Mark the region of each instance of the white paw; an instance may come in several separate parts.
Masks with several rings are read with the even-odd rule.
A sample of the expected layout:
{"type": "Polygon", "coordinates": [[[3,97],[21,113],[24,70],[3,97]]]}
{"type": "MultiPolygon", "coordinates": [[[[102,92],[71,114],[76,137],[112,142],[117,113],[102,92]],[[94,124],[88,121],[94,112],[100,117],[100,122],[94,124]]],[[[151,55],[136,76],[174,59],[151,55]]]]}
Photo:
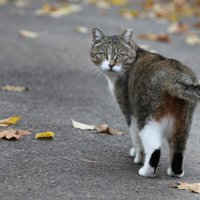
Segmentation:
{"type": "Polygon", "coordinates": [[[136,150],[133,146],[130,151],[130,156],[135,157],[136,155],[136,150]]]}
{"type": "Polygon", "coordinates": [[[180,178],[184,176],[184,171],[180,174],[174,174],[174,173],[171,168],[170,166],[167,171],[167,175],[170,176],[180,178]]]}
{"type": "Polygon", "coordinates": [[[150,166],[142,166],[144,167],[140,168],[139,172],[138,172],[140,176],[147,177],[155,177],[156,174],[154,172],[154,168],[150,166]]]}
{"type": "Polygon", "coordinates": [[[142,164],[143,162],[143,152],[141,150],[137,150],[136,153],[134,160],[134,163],[138,164],[142,164]]]}

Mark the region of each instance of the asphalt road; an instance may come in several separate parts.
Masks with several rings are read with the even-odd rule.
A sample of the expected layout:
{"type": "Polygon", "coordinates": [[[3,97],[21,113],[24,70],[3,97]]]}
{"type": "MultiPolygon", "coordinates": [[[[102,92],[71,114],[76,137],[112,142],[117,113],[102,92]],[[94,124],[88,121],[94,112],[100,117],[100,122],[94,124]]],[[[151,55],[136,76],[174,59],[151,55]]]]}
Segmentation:
{"type": "MultiPolygon", "coordinates": [[[[88,199],[127,200],[165,200],[174,199],[179,200],[183,199],[194,200],[200,199],[200,195],[178,190],[172,186],[177,182],[200,182],[200,149],[199,145],[200,115],[200,108],[198,104],[194,116],[193,125],[188,143],[185,160],[185,177],[181,179],[175,179],[167,176],[166,171],[169,164],[167,145],[164,144],[157,177],[152,179],[143,178],[137,175],[140,166],[134,164],[132,158],[128,155],[131,144],[129,135],[121,136],[111,136],[72,128],[70,119],[93,124],[107,122],[114,127],[128,132],[124,118],[120,113],[119,108],[114,104],[103,76],[96,78],[89,55],[91,40],[90,34],[83,34],[74,32],[74,27],[79,24],[90,28],[95,27],[101,28],[108,33],[117,33],[124,28],[133,27],[135,31],[135,36],[137,44],[146,44],[160,53],[166,56],[178,59],[192,68],[200,78],[200,47],[186,45],[182,36],[172,36],[172,42],[168,44],[157,42],[140,41],[137,37],[139,33],[154,32],[166,32],[169,23],[159,23],[154,20],[135,20],[129,21],[119,17],[115,9],[101,12],[94,7],[83,4],[82,12],[59,18],[52,18],[48,16],[40,17],[34,15],[34,11],[41,4],[36,4],[23,11],[10,4],[5,6],[0,6],[0,86],[8,84],[25,86],[29,88],[29,92],[10,92],[0,91],[0,117],[4,118],[14,115],[19,115],[23,117],[22,121],[12,128],[30,129],[32,134],[24,137],[18,141],[0,141],[0,200],[83,200],[88,199]],[[35,133],[48,130],[56,132],[55,139],[38,141],[33,138],[35,133]],[[40,36],[35,39],[21,38],[18,33],[21,28],[37,32],[40,36]],[[86,162],[93,159],[96,163],[86,162]]],[[[189,23],[193,23],[196,19],[186,19],[189,23]]]]}

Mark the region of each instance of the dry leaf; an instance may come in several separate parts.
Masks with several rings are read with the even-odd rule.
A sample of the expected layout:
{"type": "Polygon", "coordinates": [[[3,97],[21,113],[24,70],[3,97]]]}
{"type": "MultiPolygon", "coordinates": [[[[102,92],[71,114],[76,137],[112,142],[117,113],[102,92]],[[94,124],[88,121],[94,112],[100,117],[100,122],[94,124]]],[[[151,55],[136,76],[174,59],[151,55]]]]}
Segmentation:
{"type": "Polygon", "coordinates": [[[50,131],[46,132],[37,133],[35,136],[35,139],[43,139],[45,138],[49,139],[54,137],[55,135],[55,133],[50,131]]]}
{"type": "Polygon", "coordinates": [[[11,91],[20,92],[26,91],[29,89],[27,87],[21,86],[6,85],[2,87],[1,86],[1,90],[7,91],[11,91]]]}
{"type": "Polygon", "coordinates": [[[95,128],[97,132],[102,133],[109,133],[109,128],[108,124],[104,124],[106,123],[98,125],[95,127],[95,128]]]}
{"type": "Polygon", "coordinates": [[[124,9],[120,11],[120,13],[125,19],[130,20],[134,18],[138,17],[139,14],[137,10],[134,10],[124,9]]]}
{"type": "Polygon", "coordinates": [[[87,27],[81,26],[76,26],[74,29],[74,31],[80,33],[85,34],[89,33],[89,29],[87,27]]]}
{"type": "Polygon", "coordinates": [[[8,2],[8,0],[0,0],[0,5],[6,5],[8,2]]]}
{"type": "Polygon", "coordinates": [[[6,130],[0,131],[0,139],[4,139],[11,140],[15,139],[16,140],[20,139],[22,135],[23,136],[28,134],[32,134],[28,131],[24,130],[19,130],[9,129],[11,130],[6,130]]]}
{"type": "Polygon", "coordinates": [[[180,190],[188,190],[195,193],[199,193],[200,195],[200,183],[190,183],[178,182],[176,186],[175,184],[174,187],[178,188],[180,190]]]}
{"type": "Polygon", "coordinates": [[[52,17],[61,17],[65,15],[68,15],[72,13],[81,11],[82,9],[83,8],[79,5],[71,4],[59,4],[61,5],[47,4],[48,3],[44,4],[42,8],[38,10],[35,11],[35,14],[38,16],[48,15],[52,17]]]}
{"type": "Polygon", "coordinates": [[[129,1],[127,0],[110,0],[110,3],[115,6],[123,6],[127,5],[129,1]]]}
{"type": "Polygon", "coordinates": [[[97,1],[96,4],[97,7],[101,9],[110,9],[111,8],[111,4],[109,2],[105,1],[97,1]]]}
{"type": "Polygon", "coordinates": [[[19,33],[19,35],[25,38],[27,38],[34,39],[38,37],[38,33],[26,30],[20,30],[19,33]]]}
{"type": "Polygon", "coordinates": [[[187,36],[185,40],[187,44],[192,45],[200,45],[200,37],[198,35],[194,34],[191,34],[187,36]]]}
{"type": "Polygon", "coordinates": [[[147,10],[151,10],[153,7],[155,3],[154,0],[145,0],[144,5],[144,9],[147,10]]]}
{"type": "Polygon", "coordinates": [[[94,130],[95,128],[95,126],[82,123],[75,121],[72,119],[71,119],[73,127],[76,128],[83,130],[94,130]]]}
{"type": "Polygon", "coordinates": [[[126,134],[124,132],[114,129],[108,126],[108,124],[104,124],[106,123],[99,125],[95,127],[96,131],[100,133],[104,133],[114,135],[119,135],[126,134]]]}
{"type": "Polygon", "coordinates": [[[143,40],[158,41],[165,42],[167,43],[171,41],[171,39],[169,35],[165,34],[141,34],[140,33],[139,38],[143,40]]]}
{"type": "Polygon", "coordinates": [[[21,8],[28,7],[30,4],[30,2],[26,0],[15,0],[15,4],[16,6],[21,8]]]}
{"type": "Polygon", "coordinates": [[[170,33],[181,34],[186,32],[190,29],[189,28],[188,24],[186,24],[179,22],[175,22],[173,23],[172,23],[170,27],[169,26],[168,30],[170,33]]]}
{"type": "Polygon", "coordinates": [[[114,129],[108,126],[108,124],[101,124],[96,126],[92,125],[90,125],[78,122],[71,119],[72,121],[72,125],[75,129],[76,128],[83,130],[95,130],[99,133],[104,133],[114,135],[120,135],[125,134],[124,132],[114,129]]]}
{"type": "Polygon", "coordinates": [[[81,161],[93,164],[97,164],[97,162],[96,161],[83,158],[81,158],[81,161]]]}
{"type": "Polygon", "coordinates": [[[5,127],[15,124],[20,120],[21,120],[21,117],[19,116],[13,116],[11,117],[10,117],[6,119],[0,120],[0,127],[5,127]]]}
{"type": "Polygon", "coordinates": [[[196,28],[200,28],[200,21],[199,21],[193,24],[195,25],[192,25],[196,28]]]}

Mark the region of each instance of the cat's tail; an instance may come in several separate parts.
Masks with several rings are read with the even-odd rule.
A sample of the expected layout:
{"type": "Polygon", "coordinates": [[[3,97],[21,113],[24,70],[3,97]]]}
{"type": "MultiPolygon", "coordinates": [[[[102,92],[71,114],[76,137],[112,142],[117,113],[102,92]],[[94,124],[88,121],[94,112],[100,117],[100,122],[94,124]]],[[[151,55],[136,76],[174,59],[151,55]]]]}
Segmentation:
{"type": "Polygon", "coordinates": [[[180,80],[172,84],[168,85],[167,88],[168,93],[172,95],[173,96],[192,102],[196,101],[200,101],[200,85],[199,83],[195,83],[184,81],[180,81],[180,80]]]}

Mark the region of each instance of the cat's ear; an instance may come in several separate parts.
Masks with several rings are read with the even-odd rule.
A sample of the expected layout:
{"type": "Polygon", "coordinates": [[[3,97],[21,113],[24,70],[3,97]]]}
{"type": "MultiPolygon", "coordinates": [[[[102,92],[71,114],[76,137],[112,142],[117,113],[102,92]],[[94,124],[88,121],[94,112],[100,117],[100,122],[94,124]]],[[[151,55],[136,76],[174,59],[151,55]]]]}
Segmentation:
{"type": "Polygon", "coordinates": [[[133,42],[133,29],[128,28],[128,29],[125,30],[121,35],[121,37],[124,41],[126,43],[129,45],[131,45],[133,42]]]}
{"type": "Polygon", "coordinates": [[[92,34],[93,42],[95,43],[99,43],[104,37],[104,35],[102,31],[97,28],[93,28],[92,30],[92,34]]]}

